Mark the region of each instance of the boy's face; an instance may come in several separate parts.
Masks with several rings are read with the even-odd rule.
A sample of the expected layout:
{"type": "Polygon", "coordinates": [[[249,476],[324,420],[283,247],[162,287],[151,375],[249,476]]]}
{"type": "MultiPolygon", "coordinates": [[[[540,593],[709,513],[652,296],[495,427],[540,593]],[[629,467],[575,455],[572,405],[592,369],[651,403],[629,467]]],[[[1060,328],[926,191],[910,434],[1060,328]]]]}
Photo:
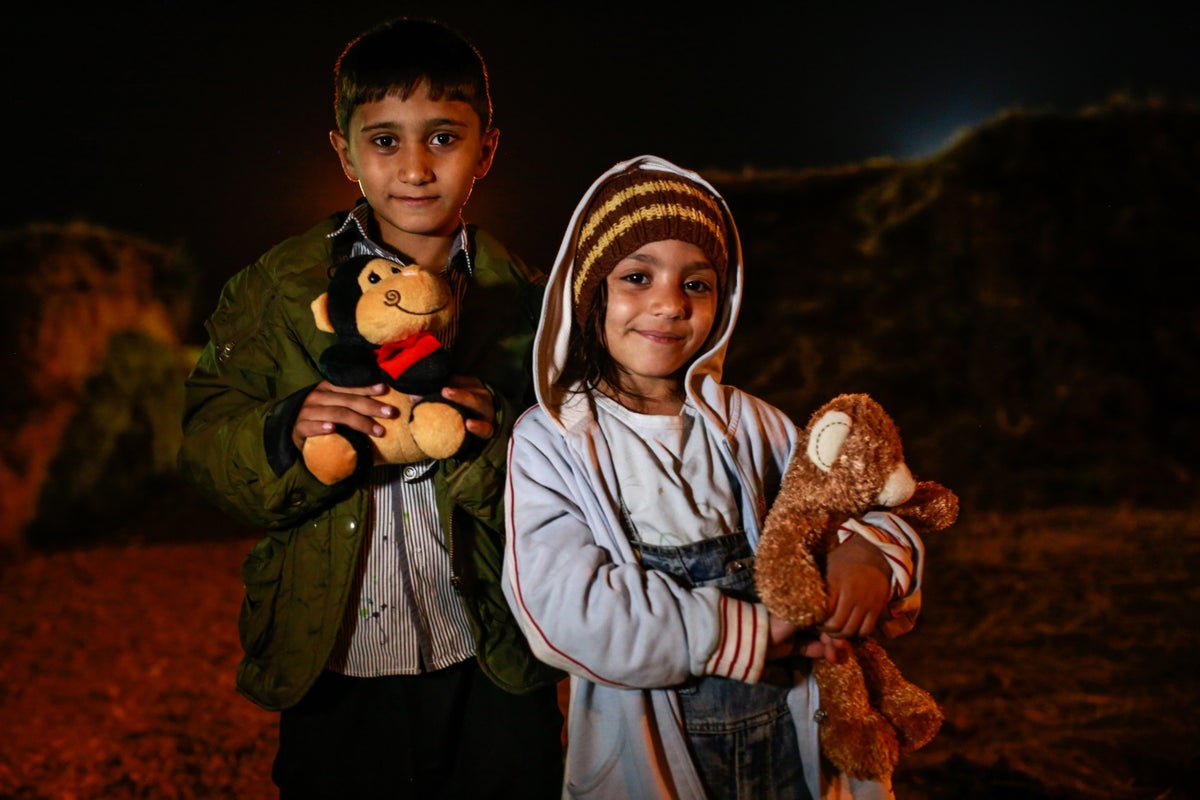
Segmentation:
{"type": "Polygon", "coordinates": [[[475,181],[486,175],[494,157],[499,131],[494,128],[481,135],[479,117],[467,102],[444,99],[431,101],[424,86],[418,86],[406,100],[390,94],[378,101],[360,105],[351,116],[346,135],[331,130],[330,139],[347,177],[358,183],[377,219],[384,242],[420,260],[430,252],[430,237],[445,238],[454,234],[475,181]]]}

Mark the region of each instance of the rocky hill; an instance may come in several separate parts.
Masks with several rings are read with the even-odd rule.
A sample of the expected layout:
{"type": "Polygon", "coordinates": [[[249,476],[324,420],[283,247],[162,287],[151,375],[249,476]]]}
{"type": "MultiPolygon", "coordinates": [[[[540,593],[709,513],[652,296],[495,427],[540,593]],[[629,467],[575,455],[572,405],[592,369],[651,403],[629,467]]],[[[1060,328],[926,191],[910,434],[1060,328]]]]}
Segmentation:
{"type": "Polygon", "coordinates": [[[0,232],[0,293],[7,307],[0,319],[0,371],[10,379],[0,397],[0,420],[7,434],[0,441],[0,553],[20,547],[29,536],[41,543],[97,538],[99,525],[144,502],[149,492],[171,484],[179,441],[183,378],[190,365],[178,335],[188,314],[194,271],[177,250],[115,231],[80,223],[34,225],[0,232]]]}
{"type": "Polygon", "coordinates": [[[725,374],[804,420],[822,401],[842,391],[868,391],[887,406],[900,425],[914,471],[959,490],[967,509],[1129,504],[1184,507],[1195,503],[1200,429],[1192,420],[1200,401],[1200,114],[1196,108],[1117,100],[1073,115],[1011,111],[970,132],[935,157],[916,162],[878,162],[850,168],[784,175],[756,173],[710,175],[726,194],[739,224],[745,250],[747,296],[725,374]]]}

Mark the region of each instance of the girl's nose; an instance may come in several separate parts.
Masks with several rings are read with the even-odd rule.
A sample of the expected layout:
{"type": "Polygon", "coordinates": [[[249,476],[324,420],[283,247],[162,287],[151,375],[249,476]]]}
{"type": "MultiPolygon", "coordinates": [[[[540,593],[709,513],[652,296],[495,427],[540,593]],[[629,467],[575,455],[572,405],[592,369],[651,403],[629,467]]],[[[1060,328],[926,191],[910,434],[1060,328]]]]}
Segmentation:
{"type": "Polygon", "coordinates": [[[685,293],[680,289],[673,287],[663,287],[653,293],[652,308],[655,314],[671,318],[681,318],[685,315],[688,303],[685,293]]]}

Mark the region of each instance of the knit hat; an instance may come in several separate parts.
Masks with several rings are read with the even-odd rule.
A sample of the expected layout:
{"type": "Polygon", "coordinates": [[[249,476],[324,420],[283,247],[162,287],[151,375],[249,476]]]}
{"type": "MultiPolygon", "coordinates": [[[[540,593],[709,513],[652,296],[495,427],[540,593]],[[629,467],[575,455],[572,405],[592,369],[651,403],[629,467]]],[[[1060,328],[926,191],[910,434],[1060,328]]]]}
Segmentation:
{"type": "Polygon", "coordinates": [[[722,207],[713,192],[678,174],[659,170],[636,169],[616,176],[599,188],[584,215],[577,248],[573,295],[576,318],[580,320],[589,307],[600,284],[621,260],[649,242],[672,239],[693,243],[703,251],[716,271],[719,285],[724,285],[728,267],[728,229],[722,207]]]}

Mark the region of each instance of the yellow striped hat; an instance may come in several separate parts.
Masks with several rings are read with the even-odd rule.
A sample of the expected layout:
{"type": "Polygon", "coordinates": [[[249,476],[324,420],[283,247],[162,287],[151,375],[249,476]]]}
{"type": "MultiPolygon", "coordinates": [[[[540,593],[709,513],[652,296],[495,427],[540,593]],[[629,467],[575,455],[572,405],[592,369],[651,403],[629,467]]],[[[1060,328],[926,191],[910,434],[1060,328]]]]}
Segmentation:
{"type": "Polygon", "coordinates": [[[728,267],[728,230],[721,204],[713,192],[678,174],[663,171],[635,169],[612,178],[597,191],[584,216],[576,253],[576,272],[573,289],[576,318],[580,320],[590,307],[597,288],[619,261],[649,242],[673,239],[694,243],[705,253],[717,273],[719,287],[723,287],[728,267]]]}

